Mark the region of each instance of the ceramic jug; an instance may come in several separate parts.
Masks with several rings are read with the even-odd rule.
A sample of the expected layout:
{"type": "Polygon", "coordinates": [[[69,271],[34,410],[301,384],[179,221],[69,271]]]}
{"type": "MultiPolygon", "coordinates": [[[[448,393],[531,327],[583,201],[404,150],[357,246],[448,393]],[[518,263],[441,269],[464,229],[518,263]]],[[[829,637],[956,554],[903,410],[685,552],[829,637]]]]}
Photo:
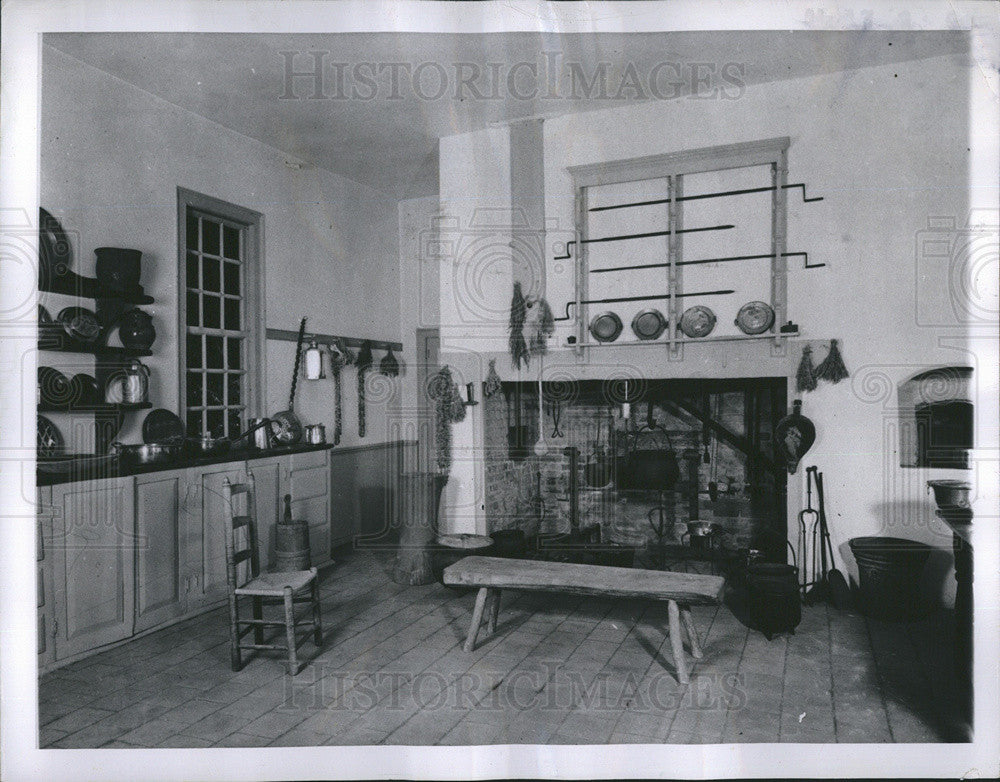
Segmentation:
{"type": "Polygon", "coordinates": [[[122,343],[127,349],[142,350],[148,350],[156,338],[156,332],[152,322],[152,317],[141,309],[133,309],[128,311],[121,316],[118,332],[122,343]]]}

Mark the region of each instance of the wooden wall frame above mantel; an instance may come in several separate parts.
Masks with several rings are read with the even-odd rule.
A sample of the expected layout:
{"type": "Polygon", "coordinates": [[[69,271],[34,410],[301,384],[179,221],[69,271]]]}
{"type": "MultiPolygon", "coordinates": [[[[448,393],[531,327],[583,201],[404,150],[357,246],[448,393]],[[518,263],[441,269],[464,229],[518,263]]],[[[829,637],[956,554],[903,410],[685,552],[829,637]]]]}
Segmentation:
{"type": "Polygon", "coordinates": [[[767,333],[777,348],[788,335],[780,330],[787,320],[787,187],[788,173],[787,154],[791,139],[786,136],[747,142],[568,167],[574,186],[575,221],[574,306],[576,342],[573,347],[579,358],[589,354],[589,348],[608,344],[591,340],[587,325],[589,320],[589,266],[587,246],[591,240],[588,236],[588,188],[665,178],[668,183],[668,198],[654,202],[667,204],[667,228],[663,235],[669,235],[664,284],[670,304],[667,308],[665,337],[653,342],[666,345],[671,358],[679,358],[682,339],[676,334],[682,311],[680,296],[682,289],[680,235],[684,229],[679,202],[683,200],[682,183],[683,175],[756,166],[770,166],[772,199],[771,214],[771,306],[774,312],[774,322],[767,333]]]}

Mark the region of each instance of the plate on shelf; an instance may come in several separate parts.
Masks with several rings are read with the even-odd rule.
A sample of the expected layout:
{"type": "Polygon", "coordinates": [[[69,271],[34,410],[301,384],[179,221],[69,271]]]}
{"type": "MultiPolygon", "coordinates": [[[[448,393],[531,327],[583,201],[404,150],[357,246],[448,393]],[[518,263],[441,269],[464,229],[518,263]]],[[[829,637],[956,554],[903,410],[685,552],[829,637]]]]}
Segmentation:
{"type": "Polygon", "coordinates": [[[691,338],[699,338],[704,337],[711,333],[716,323],[716,316],[710,308],[702,305],[694,305],[683,312],[679,324],[679,328],[685,335],[691,338]]]}
{"type": "Polygon", "coordinates": [[[60,455],[63,451],[65,444],[61,433],[51,420],[42,415],[37,415],[37,450],[39,457],[51,458],[60,455]]]}
{"type": "Polygon", "coordinates": [[[759,301],[753,301],[744,305],[739,311],[735,323],[745,334],[752,335],[760,334],[768,330],[774,324],[775,314],[773,308],[767,303],[759,301]]]}
{"type": "Polygon", "coordinates": [[[57,316],[58,321],[69,336],[85,343],[93,343],[98,339],[101,333],[101,327],[96,315],[91,311],[82,307],[67,307],[60,311],[57,316]]]}
{"type": "Polygon", "coordinates": [[[40,366],[37,373],[38,384],[40,391],[41,402],[54,406],[68,406],[73,400],[71,384],[68,378],[62,373],[52,367],[40,366]]]}
{"type": "Polygon", "coordinates": [[[152,410],[145,418],[142,427],[143,443],[158,443],[183,438],[184,434],[184,427],[180,418],[172,412],[162,408],[152,410]]]}

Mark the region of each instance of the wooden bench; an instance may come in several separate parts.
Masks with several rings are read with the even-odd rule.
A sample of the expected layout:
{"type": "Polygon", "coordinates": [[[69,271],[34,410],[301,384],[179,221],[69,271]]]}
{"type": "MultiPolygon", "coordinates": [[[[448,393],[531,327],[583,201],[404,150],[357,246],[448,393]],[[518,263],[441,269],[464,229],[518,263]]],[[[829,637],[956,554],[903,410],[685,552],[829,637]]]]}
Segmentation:
{"type": "Polygon", "coordinates": [[[684,656],[681,628],[682,621],[688,637],[692,656],[698,660],[703,656],[689,607],[693,604],[720,604],[725,585],[724,578],[717,576],[566,563],[469,556],[444,569],[444,584],[479,588],[469,633],[464,645],[465,652],[473,651],[487,605],[488,634],[495,634],[502,589],[562,592],[589,596],[639,598],[667,601],[670,640],[679,680],[683,684],[689,681],[688,666],[684,656]]]}

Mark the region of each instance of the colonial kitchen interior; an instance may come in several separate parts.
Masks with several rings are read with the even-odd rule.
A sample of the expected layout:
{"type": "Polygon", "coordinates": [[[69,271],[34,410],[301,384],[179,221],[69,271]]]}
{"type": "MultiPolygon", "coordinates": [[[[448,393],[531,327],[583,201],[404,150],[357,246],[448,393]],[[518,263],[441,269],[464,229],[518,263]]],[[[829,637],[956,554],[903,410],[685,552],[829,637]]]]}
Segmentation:
{"type": "Polygon", "coordinates": [[[968,202],[968,81],[975,77],[963,32],[843,32],[663,33],[541,37],[536,34],[45,34],[42,47],[37,464],[23,482],[37,488],[39,739],[41,748],[394,745],[964,742],[972,737],[972,524],[976,501],[978,368],[969,341],[990,325],[976,310],[976,290],[956,283],[981,236],[968,202]]]}

